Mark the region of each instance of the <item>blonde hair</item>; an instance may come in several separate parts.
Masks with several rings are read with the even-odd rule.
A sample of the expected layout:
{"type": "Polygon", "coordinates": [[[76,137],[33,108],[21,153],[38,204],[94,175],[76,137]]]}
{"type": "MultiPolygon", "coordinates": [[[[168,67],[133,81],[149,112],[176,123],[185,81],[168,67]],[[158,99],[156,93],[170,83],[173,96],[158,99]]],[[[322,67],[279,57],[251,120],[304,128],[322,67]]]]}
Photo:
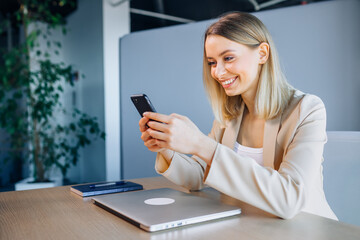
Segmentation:
{"type": "Polygon", "coordinates": [[[230,120],[240,115],[240,108],[242,101],[241,95],[237,96],[227,96],[222,86],[211,76],[210,67],[207,60],[205,49],[205,42],[208,36],[213,35],[218,35],[226,38],[230,40],[247,46],[251,48],[256,48],[263,42],[269,44],[269,56],[266,62],[262,66],[260,72],[258,85],[255,102],[255,109],[258,116],[267,120],[274,118],[281,114],[287,105],[294,89],[289,85],[281,69],[277,52],[273,41],[269,32],[263,23],[257,18],[251,14],[238,12],[233,12],[222,16],[218,21],[209,26],[205,33],[204,40],[203,78],[205,88],[207,92],[215,117],[220,123],[224,124],[226,120],[230,120]]]}

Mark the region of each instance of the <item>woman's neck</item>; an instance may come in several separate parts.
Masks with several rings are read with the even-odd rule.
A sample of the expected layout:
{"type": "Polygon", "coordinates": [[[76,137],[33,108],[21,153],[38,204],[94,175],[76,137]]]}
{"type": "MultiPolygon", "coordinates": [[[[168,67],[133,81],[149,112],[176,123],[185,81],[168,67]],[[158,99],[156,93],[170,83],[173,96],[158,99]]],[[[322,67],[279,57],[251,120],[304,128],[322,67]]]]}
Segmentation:
{"type": "Polygon", "coordinates": [[[242,99],[244,102],[246,106],[246,114],[248,114],[250,118],[258,118],[255,116],[257,116],[255,108],[255,96],[249,96],[249,94],[242,94],[242,99]]]}

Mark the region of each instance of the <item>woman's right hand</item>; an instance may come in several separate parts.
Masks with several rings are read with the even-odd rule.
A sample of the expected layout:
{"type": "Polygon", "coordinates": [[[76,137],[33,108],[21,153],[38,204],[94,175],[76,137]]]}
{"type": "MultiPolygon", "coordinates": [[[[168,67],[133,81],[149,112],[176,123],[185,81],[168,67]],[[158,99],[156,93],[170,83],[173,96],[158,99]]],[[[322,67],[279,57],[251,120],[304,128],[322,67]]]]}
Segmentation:
{"type": "Polygon", "coordinates": [[[160,152],[166,150],[165,148],[159,147],[156,143],[156,139],[152,138],[148,132],[149,127],[147,125],[150,119],[146,117],[142,117],[139,122],[140,132],[142,133],[141,138],[144,142],[144,144],[150,151],[155,152],[160,152]]]}

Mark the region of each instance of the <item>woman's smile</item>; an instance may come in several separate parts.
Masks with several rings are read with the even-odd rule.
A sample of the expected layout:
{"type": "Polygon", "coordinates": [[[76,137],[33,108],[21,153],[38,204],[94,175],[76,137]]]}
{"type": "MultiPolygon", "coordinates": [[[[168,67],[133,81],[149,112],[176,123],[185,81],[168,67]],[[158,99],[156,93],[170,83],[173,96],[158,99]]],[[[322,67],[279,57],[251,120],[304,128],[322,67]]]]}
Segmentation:
{"type": "Polygon", "coordinates": [[[229,88],[232,84],[233,86],[233,84],[238,78],[238,76],[235,76],[235,77],[228,79],[223,80],[219,80],[219,81],[224,88],[229,88]]]}

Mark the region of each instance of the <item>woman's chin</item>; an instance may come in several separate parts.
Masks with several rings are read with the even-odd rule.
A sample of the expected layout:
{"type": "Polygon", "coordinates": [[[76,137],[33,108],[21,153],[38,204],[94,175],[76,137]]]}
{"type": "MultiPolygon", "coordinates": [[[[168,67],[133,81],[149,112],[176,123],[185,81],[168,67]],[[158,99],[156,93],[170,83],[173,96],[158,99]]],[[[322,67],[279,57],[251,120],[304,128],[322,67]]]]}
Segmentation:
{"type": "Polygon", "coordinates": [[[237,91],[229,90],[231,89],[227,90],[225,88],[225,94],[230,97],[239,95],[241,94],[237,91]]]}
{"type": "Polygon", "coordinates": [[[225,92],[226,95],[231,97],[234,96],[240,95],[242,93],[241,88],[241,86],[237,83],[239,82],[234,82],[231,86],[227,87],[225,87],[223,88],[225,92]]]}

